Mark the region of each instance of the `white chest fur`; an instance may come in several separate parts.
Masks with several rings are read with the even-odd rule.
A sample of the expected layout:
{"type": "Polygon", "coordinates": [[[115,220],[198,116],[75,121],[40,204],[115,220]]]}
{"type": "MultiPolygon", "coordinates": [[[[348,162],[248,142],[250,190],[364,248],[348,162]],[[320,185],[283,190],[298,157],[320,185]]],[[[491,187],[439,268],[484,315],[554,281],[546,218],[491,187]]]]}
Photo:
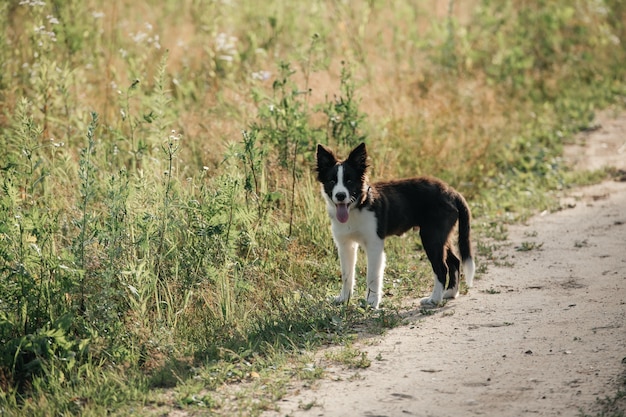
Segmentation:
{"type": "Polygon", "coordinates": [[[341,241],[354,241],[363,246],[367,246],[368,242],[381,241],[377,234],[377,220],[374,212],[366,209],[354,209],[350,210],[350,219],[345,223],[340,223],[335,217],[335,207],[328,206],[328,209],[331,220],[331,226],[334,238],[338,243],[341,241]]]}

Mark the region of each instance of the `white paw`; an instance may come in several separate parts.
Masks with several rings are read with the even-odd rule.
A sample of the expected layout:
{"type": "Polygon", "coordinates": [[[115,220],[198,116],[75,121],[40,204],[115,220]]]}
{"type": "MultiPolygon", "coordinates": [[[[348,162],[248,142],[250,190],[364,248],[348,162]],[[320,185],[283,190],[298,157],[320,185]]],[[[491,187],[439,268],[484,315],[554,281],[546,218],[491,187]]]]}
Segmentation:
{"type": "Polygon", "coordinates": [[[375,293],[370,291],[368,291],[367,302],[373,309],[378,309],[380,301],[380,297],[375,293]]]}
{"type": "Polygon", "coordinates": [[[378,297],[374,298],[368,297],[367,300],[367,304],[375,310],[378,309],[378,305],[380,304],[380,299],[379,301],[378,297]]]}
{"type": "Polygon", "coordinates": [[[439,307],[441,305],[441,301],[437,301],[435,300],[431,297],[421,298],[420,303],[421,307],[424,308],[428,309],[435,308],[439,307]]]}
{"type": "Polygon", "coordinates": [[[340,295],[333,298],[333,302],[336,304],[341,304],[346,303],[349,301],[350,297],[346,297],[342,295],[340,295]]]}
{"type": "Polygon", "coordinates": [[[447,290],[443,293],[443,298],[446,299],[453,299],[457,298],[459,294],[459,290],[458,287],[454,287],[456,288],[451,288],[447,290]]]}

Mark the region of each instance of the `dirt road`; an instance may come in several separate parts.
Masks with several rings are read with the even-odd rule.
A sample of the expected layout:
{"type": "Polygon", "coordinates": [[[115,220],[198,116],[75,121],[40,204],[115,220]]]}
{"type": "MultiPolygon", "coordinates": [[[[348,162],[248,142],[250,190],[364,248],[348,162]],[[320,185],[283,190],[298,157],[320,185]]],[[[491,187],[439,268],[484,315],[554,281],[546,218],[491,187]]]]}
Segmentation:
{"type": "MultiPolygon", "coordinates": [[[[411,312],[410,324],[395,328],[379,339],[366,341],[360,346],[372,361],[371,367],[363,370],[329,369],[326,378],[311,388],[298,388],[278,404],[280,412],[268,412],[266,416],[473,416],[579,416],[597,406],[597,397],[614,396],[626,370],[626,228],[626,182],[610,181],[570,193],[564,211],[535,216],[527,224],[510,228],[507,244],[497,250],[498,265],[491,264],[471,290],[429,316],[421,315],[417,307],[411,312]]],[[[605,164],[626,170],[626,118],[600,120],[602,128],[582,137],[580,142],[565,154],[581,168],[596,168],[605,164]]]]}

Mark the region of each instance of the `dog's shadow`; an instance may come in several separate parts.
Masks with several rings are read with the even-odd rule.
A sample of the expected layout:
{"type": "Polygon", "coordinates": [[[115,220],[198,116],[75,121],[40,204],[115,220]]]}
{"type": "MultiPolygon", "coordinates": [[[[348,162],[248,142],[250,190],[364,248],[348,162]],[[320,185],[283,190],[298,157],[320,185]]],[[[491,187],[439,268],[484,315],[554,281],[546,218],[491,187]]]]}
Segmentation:
{"type": "Polygon", "coordinates": [[[447,317],[455,314],[455,308],[454,310],[455,300],[448,300],[443,302],[439,306],[433,306],[425,307],[419,305],[406,310],[400,313],[404,321],[408,321],[423,320],[430,317],[439,316],[447,317]]]}
{"type": "Polygon", "coordinates": [[[388,331],[397,328],[405,327],[412,328],[432,319],[436,320],[442,317],[447,317],[455,315],[455,300],[448,300],[435,307],[426,307],[419,305],[419,299],[411,303],[402,306],[388,305],[383,304],[379,309],[364,308],[358,305],[345,306],[346,309],[352,310],[352,314],[356,314],[356,310],[360,311],[363,315],[362,319],[358,320],[354,320],[351,324],[351,331],[355,332],[360,340],[367,340],[382,336],[388,331]]]}

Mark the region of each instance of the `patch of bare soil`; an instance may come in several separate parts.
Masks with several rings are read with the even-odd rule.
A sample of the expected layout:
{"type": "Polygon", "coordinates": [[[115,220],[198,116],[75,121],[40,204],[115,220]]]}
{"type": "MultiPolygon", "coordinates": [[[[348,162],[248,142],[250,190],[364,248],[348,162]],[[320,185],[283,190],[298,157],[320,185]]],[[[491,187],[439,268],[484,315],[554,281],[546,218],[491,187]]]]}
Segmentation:
{"type": "MultiPolygon", "coordinates": [[[[329,369],[326,378],[308,389],[294,384],[293,392],[278,404],[280,412],[266,412],[265,416],[497,416],[576,416],[595,412],[598,398],[612,397],[624,384],[626,348],[626,182],[608,181],[601,184],[576,190],[569,195],[565,211],[535,216],[526,224],[510,228],[508,242],[496,252],[497,264],[490,265],[471,290],[429,316],[423,316],[415,306],[410,324],[396,328],[374,341],[360,346],[372,361],[371,367],[363,370],[329,369]]],[[[594,169],[609,165],[619,170],[626,170],[626,115],[618,118],[598,120],[599,128],[580,136],[576,144],[566,150],[566,157],[582,169],[594,169]]]]}

